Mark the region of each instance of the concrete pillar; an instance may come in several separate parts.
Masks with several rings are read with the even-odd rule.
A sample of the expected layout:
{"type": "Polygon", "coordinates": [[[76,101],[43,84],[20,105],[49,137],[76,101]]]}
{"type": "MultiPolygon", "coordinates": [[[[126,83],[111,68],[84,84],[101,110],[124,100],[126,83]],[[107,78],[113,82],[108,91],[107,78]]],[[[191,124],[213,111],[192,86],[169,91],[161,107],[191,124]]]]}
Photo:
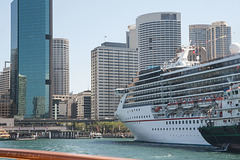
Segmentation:
{"type": "Polygon", "coordinates": [[[49,139],[51,139],[51,132],[49,130],[49,139]]]}

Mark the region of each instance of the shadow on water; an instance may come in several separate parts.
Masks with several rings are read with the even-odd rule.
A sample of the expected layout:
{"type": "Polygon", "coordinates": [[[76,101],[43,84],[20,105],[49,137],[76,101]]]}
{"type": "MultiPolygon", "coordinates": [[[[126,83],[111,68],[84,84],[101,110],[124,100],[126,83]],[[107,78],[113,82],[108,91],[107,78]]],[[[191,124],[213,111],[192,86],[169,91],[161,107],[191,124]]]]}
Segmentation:
{"type": "Polygon", "coordinates": [[[175,144],[157,143],[149,142],[135,141],[131,139],[118,140],[116,139],[109,139],[108,141],[104,140],[101,141],[101,140],[93,142],[93,143],[113,145],[122,145],[131,146],[136,147],[134,146],[141,147],[148,147],[163,149],[161,148],[168,149],[178,149],[195,152],[218,152],[236,154],[240,154],[239,152],[229,151],[222,151],[217,147],[212,146],[208,145],[193,145],[175,144]]]}

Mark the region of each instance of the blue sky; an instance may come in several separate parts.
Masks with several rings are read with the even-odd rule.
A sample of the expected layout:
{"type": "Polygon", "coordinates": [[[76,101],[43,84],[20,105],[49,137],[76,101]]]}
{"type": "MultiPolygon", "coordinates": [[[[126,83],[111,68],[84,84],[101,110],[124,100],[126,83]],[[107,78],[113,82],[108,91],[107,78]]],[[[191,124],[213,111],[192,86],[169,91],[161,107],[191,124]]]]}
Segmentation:
{"type": "MultiPolygon", "coordinates": [[[[77,93],[91,88],[91,50],[98,46],[104,42],[104,36],[107,36],[106,41],[119,42],[125,42],[125,37],[128,25],[134,24],[137,17],[142,14],[156,12],[172,11],[181,13],[182,27],[182,44],[186,45],[188,42],[188,26],[192,24],[210,24],[216,21],[226,21],[228,25],[232,27],[232,42],[236,42],[240,43],[240,12],[239,10],[240,4],[239,0],[186,0],[103,0],[90,0],[86,1],[80,0],[54,0],[54,38],[67,38],[70,42],[70,91],[77,93]]],[[[5,61],[10,59],[10,4],[13,0],[0,0],[0,49],[0,70],[2,70],[5,61]]]]}

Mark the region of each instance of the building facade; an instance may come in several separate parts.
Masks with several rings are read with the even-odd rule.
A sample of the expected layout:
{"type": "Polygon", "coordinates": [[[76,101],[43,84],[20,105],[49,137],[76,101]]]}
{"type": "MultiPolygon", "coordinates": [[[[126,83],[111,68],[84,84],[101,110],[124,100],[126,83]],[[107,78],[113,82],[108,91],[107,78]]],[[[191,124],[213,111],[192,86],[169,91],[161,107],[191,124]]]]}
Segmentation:
{"type": "Polygon", "coordinates": [[[58,118],[56,119],[63,118],[77,118],[72,116],[72,106],[75,100],[74,96],[72,95],[53,95],[53,101],[52,112],[52,116],[54,119],[58,118]],[[57,104],[57,106],[54,105],[57,104]]]}
{"type": "Polygon", "coordinates": [[[127,48],[130,48],[138,50],[137,49],[138,47],[137,42],[137,38],[136,25],[129,25],[128,27],[128,31],[126,33],[126,40],[127,48]]]}
{"type": "Polygon", "coordinates": [[[206,49],[206,43],[207,39],[206,37],[207,29],[210,28],[211,25],[203,24],[196,24],[194,25],[189,25],[189,37],[190,45],[198,46],[201,47],[205,47],[206,49]]]}
{"type": "Polygon", "coordinates": [[[53,73],[54,77],[53,92],[54,95],[68,95],[69,93],[69,41],[68,39],[58,38],[54,38],[53,41],[53,73]]]}
{"type": "Polygon", "coordinates": [[[140,16],[136,19],[136,25],[138,42],[139,62],[139,70],[143,70],[148,67],[155,66],[161,66],[164,62],[169,60],[175,57],[176,51],[181,45],[181,14],[177,12],[158,12],[154,13],[145,14],[140,16]]]}
{"type": "Polygon", "coordinates": [[[6,65],[6,61],[5,63],[5,67],[4,67],[2,72],[0,72],[0,117],[2,117],[6,118],[11,117],[11,108],[10,91],[10,67],[7,67],[6,65]]]}
{"type": "Polygon", "coordinates": [[[116,110],[119,103],[120,97],[114,94],[114,89],[126,87],[126,85],[130,83],[133,77],[135,76],[138,69],[138,54],[135,49],[126,48],[126,43],[116,43],[104,42],[101,46],[97,47],[91,51],[91,108],[92,106],[91,117],[93,119],[98,119],[113,118],[116,110]]]}
{"type": "Polygon", "coordinates": [[[89,90],[82,92],[77,95],[77,105],[76,110],[78,120],[79,119],[91,119],[91,91],[89,90]]]}
{"type": "Polygon", "coordinates": [[[13,100],[13,106],[15,118],[49,118],[52,114],[52,67],[52,18],[52,0],[36,1],[32,0],[31,3],[27,0],[14,0],[11,4],[11,97],[13,100]]]}
{"type": "Polygon", "coordinates": [[[219,21],[217,22],[213,22],[209,29],[207,29],[207,42],[206,47],[208,58],[209,60],[223,57],[231,54],[229,48],[231,44],[231,27],[226,24],[227,23],[223,21],[219,21]]]}

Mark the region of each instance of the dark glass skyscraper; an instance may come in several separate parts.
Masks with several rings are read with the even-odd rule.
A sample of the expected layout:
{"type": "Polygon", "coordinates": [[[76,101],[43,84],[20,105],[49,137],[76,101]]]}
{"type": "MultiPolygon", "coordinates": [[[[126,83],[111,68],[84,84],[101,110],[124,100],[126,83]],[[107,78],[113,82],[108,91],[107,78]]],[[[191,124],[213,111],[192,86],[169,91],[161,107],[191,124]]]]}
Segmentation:
{"type": "Polygon", "coordinates": [[[51,85],[52,75],[52,8],[52,0],[13,0],[11,7],[11,61],[12,65],[11,80],[11,97],[13,100],[14,115],[19,118],[47,118],[51,115],[52,97],[52,89],[51,85]]]}

